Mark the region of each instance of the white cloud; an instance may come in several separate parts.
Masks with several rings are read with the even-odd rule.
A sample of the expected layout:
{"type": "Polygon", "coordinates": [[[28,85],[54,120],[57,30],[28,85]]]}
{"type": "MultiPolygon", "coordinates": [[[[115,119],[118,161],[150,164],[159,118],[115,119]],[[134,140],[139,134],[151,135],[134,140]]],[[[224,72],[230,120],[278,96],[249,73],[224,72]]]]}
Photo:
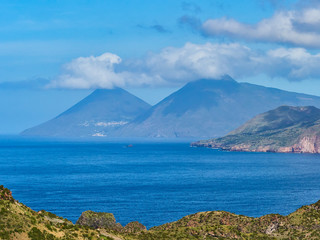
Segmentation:
{"type": "Polygon", "coordinates": [[[256,24],[245,24],[232,19],[223,18],[217,19],[210,19],[204,22],[201,29],[207,36],[228,36],[241,39],[258,41],[290,44],[298,46],[316,48],[320,48],[320,34],[319,30],[320,20],[320,5],[317,5],[312,8],[304,8],[300,10],[284,11],[276,12],[272,17],[263,19],[256,24]]]}
{"type": "Polygon", "coordinates": [[[320,77],[320,68],[319,70],[320,62],[320,54],[311,54],[303,48],[288,48],[290,49],[282,48],[277,49],[268,51],[266,57],[266,64],[265,69],[262,68],[261,70],[266,72],[269,76],[276,77],[283,77],[292,80],[301,80],[320,77]]]}
{"type": "Polygon", "coordinates": [[[124,86],[124,81],[114,70],[115,65],[121,64],[121,58],[115,54],[109,53],[105,53],[100,56],[94,57],[93,56],[87,57],[80,57],[64,65],[63,68],[64,73],[62,74],[48,86],[51,87],[74,88],[80,88],[84,89],[89,88],[112,88],[115,86],[124,86]]]}
{"type": "Polygon", "coordinates": [[[264,74],[270,77],[280,77],[292,80],[301,80],[320,77],[320,54],[312,54],[303,48],[279,48],[267,51],[266,52],[254,50],[246,46],[238,44],[216,44],[208,43],[199,45],[197,44],[187,43],[181,48],[168,47],[157,53],[150,53],[141,59],[121,60],[120,56],[110,53],[106,53],[100,56],[94,57],[81,57],[74,60],[64,66],[64,71],[55,81],[51,82],[50,87],[74,88],[102,88],[125,87],[158,86],[178,86],[189,81],[203,78],[210,79],[218,79],[224,75],[229,75],[237,79],[256,76],[264,74]]]}
{"type": "Polygon", "coordinates": [[[254,67],[255,62],[253,60],[257,54],[247,47],[237,44],[214,44],[208,43],[201,45],[187,43],[181,48],[176,48],[170,47],[163,49],[160,53],[149,55],[144,61],[145,67],[147,72],[152,75],[156,75],[167,81],[174,82],[183,82],[201,78],[218,78],[226,74],[241,76],[254,67]]]}

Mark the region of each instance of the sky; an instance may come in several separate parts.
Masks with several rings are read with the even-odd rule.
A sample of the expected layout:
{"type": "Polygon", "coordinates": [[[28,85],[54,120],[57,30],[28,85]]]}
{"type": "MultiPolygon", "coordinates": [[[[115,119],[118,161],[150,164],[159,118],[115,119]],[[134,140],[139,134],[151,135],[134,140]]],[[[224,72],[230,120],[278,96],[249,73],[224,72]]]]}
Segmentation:
{"type": "Polygon", "coordinates": [[[244,0],[240,1],[228,0],[200,0],[194,1],[180,0],[37,0],[1,0],[0,8],[0,134],[16,134],[25,129],[53,118],[98,88],[107,88],[122,87],[153,105],[188,82],[202,78],[217,79],[227,74],[239,82],[246,82],[298,92],[319,95],[320,79],[320,0],[244,0]]]}

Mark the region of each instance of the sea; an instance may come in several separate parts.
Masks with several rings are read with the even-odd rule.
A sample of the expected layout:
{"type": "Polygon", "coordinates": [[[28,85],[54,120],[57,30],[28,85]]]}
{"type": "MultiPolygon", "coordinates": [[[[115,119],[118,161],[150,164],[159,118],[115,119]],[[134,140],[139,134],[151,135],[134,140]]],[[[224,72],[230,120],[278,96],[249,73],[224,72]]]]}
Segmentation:
{"type": "Polygon", "coordinates": [[[223,210],[238,214],[256,217],[272,213],[287,215],[303,205],[314,203],[320,199],[320,154],[257,153],[229,152],[212,149],[191,147],[189,142],[141,142],[119,141],[115,142],[93,141],[70,141],[34,139],[2,136],[0,140],[0,183],[11,190],[15,199],[37,211],[44,209],[75,222],[84,210],[113,213],[117,221],[123,225],[133,221],[138,221],[147,226],[148,228],[177,220],[187,215],[203,211],[223,210]]]}

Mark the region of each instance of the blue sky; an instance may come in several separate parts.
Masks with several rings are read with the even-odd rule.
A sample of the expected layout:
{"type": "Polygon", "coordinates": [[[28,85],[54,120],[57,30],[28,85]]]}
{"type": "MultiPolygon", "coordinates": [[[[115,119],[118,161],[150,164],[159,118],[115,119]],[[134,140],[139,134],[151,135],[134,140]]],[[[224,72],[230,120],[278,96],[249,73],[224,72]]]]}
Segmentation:
{"type": "Polygon", "coordinates": [[[162,48],[169,46],[181,46],[187,42],[204,43],[208,40],[179,25],[179,18],[186,15],[198,17],[203,20],[213,17],[231,16],[248,23],[257,21],[262,17],[267,17],[273,14],[272,4],[267,1],[222,1],[200,1],[196,3],[185,1],[174,1],[170,0],[162,1],[133,0],[123,1],[101,0],[85,1],[81,0],[55,1],[4,1],[0,2],[0,31],[1,69],[2,81],[10,81],[23,80],[37,76],[51,77],[57,74],[62,64],[80,56],[100,55],[105,52],[113,52],[124,58],[144,55],[148,51],[158,51],[162,48]],[[162,26],[165,32],[158,32],[156,26],[162,26]]]}
{"type": "Polygon", "coordinates": [[[309,1],[287,0],[282,1],[268,0],[202,0],[196,1],[174,0],[133,0],[129,1],[101,0],[62,0],[56,1],[34,0],[22,1],[2,0],[0,4],[0,134],[14,134],[56,116],[97,88],[123,87],[152,104],[158,101],[187,82],[200,78],[217,78],[221,75],[228,74],[238,80],[295,91],[318,95],[319,79],[318,63],[320,63],[318,54],[320,46],[319,27],[320,6],[318,1],[309,1]]]}

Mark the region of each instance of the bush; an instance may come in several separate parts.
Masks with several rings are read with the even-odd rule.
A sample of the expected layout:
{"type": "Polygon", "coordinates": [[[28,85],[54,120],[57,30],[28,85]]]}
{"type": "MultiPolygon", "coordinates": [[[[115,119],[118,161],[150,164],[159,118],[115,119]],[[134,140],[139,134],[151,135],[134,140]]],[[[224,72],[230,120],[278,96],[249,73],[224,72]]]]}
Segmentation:
{"type": "Polygon", "coordinates": [[[28,234],[29,238],[31,238],[33,240],[41,240],[45,239],[45,235],[38,229],[39,228],[33,227],[28,234]]]}

